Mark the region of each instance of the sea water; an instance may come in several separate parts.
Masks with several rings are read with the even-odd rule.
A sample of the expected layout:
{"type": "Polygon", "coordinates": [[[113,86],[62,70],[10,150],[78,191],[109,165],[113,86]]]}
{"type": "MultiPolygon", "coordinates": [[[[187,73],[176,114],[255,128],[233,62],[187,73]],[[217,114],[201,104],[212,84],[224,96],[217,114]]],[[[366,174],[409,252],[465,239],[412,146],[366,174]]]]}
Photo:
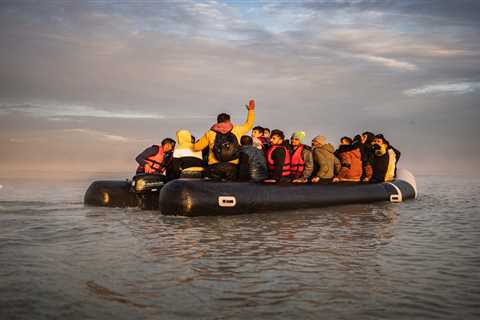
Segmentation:
{"type": "Polygon", "coordinates": [[[342,206],[308,210],[232,216],[186,218],[164,216],[154,211],[83,207],[83,194],[93,178],[57,180],[39,179],[0,179],[0,319],[245,319],[427,319],[480,319],[480,180],[472,178],[421,176],[416,178],[420,192],[419,199],[398,204],[384,203],[342,206]]]}

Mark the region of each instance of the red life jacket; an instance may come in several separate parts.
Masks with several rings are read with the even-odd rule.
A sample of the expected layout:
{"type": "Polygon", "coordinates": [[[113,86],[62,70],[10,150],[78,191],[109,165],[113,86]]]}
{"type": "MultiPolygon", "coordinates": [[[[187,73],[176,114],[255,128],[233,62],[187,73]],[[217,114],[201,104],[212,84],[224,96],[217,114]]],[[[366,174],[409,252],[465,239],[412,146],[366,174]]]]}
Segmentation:
{"type": "Polygon", "coordinates": [[[304,147],[305,146],[301,145],[293,152],[291,159],[290,169],[291,171],[291,177],[294,179],[300,178],[302,175],[305,168],[305,162],[303,158],[302,157],[302,152],[304,147]]]}
{"type": "Polygon", "coordinates": [[[144,172],[147,174],[162,173],[166,170],[161,165],[164,159],[164,152],[161,146],[159,146],[159,151],[154,155],[146,158],[144,168],[144,172]]]}
{"type": "Polygon", "coordinates": [[[270,147],[267,153],[267,163],[268,169],[270,173],[275,170],[275,166],[272,157],[273,152],[278,148],[280,148],[284,149],[285,153],[285,159],[284,164],[282,168],[282,177],[289,177],[290,175],[290,154],[288,149],[284,146],[281,146],[275,145],[270,147]]]}

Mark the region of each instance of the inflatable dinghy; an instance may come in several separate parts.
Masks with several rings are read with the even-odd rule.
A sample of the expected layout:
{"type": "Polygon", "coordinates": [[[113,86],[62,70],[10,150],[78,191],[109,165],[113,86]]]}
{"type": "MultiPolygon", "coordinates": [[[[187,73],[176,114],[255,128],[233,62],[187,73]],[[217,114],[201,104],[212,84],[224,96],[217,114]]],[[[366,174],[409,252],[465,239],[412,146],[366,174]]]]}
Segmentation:
{"type": "Polygon", "coordinates": [[[164,186],[160,193],[159,206],[163,215],[171,215],[193,216],[243,214],[247,213],[291,210],[348,204],[375,202],[379,201],[402,202],[403,200],[415,198],[417,193],[415,180],[411,172],[399,170],[397,179],[390,182],[366,184],[360,183],[303,184],[283,184],[274,185],[254,183],[219,182],[188,179],[182,179],[171,181],[164,186]]]}
{"type": "Polygon", "coordinates": [[[138,206],[144,209],[159,209],[163,215],[172,215],[193,216],[243,214],[247,213],[290,210],[348,204],[376,202],[380,201],[401,202],[408,199],[413,199],[418,195],[414,176],[408,170],[399,170],[395,181],[388,182],[367,184],[363,183],[301,184],[267,184],[248,182],[218,182],[201,179],[180,179],[171,181],[165,184],[162,178],[157,176],[146,176],[136,177],[132,182],[126,181],[98,181],[93,183],[86,192],[84,201],[86,205],[117,207],[133,207],[138,206]]]}

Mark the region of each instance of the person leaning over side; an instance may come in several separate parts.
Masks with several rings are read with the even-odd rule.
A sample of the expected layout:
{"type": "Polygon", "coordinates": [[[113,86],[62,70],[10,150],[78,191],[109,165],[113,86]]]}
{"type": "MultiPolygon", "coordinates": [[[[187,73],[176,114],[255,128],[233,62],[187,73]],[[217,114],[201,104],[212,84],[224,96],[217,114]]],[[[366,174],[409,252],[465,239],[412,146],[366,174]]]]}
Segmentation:
{"type": "Polygon", "coordinates": [[[290,153],[288,149],[284,144],[284,133],[280,130],[274,129],[276,130],[272,130],[270,140],[271,145],[267,152],[266,158],[267,162],[268,174],[269,178],[263,182],[269,183],[286,182],[290,181],[290,153]]]}
{"type": "Polygon", "coordinates": [[[334,154],[334,149],[332,145],[326,141],[326,137],[321,135],[317,135],[312,141],[313,151],[312,150],[315,168],[314,175],[312,179],[312,183],[327,183],[332,182],[333,178],[340,170],[340,162],[334,154]]]}
{"type": "Polygon", "coordinates": [[[175,141],[170,138],[166,138],[161,142],[161,146],[157,145],[153,145],[146,149],[136,157],[136,161],[138,165],[136,172],[136,174],[165,174],[166,169],[169,165],[172,158],[172,153],[175,146],[175,141]]]}
{"type": "Polygon", "coordinates": [[[264,180],[268,178],[268,172],[264,152],[253,146],[253,139],[249,136],[245,136],[247,135],[241,137],[240,141],[241,143],[240,155],[238,169],[238,181],[250,181],[252,180],[256,182],[264,180]]]}
{"type": "Polygon", "coordinates": [[[212,126],[193,146],[193,151],[201,151],[207,147],[209,148],[208,165],[206,172],[207,177],[216,180],[227,180],[232,181],[237,179],[237,167],[240,147],[238,142],[242,136],[252,129],[254,122],[254,116],[255,102],[253,99],[249,101],[247,119],[245,123],[241,125],[233,125],[228,114],[222,113],[217,116],[217,123],[212,126]]]}
{"type": "Polygon", "coordinates": [[[305,137],[305,132],[301,131],[297,131],[292,134],[291,139],[291,147],[290,151],[291,155],[291,164],[290,164],[292,183],[307,183],[309,178],[312,173],[314,168],[312,154],[310,147],[303,144],[305,137]]]}

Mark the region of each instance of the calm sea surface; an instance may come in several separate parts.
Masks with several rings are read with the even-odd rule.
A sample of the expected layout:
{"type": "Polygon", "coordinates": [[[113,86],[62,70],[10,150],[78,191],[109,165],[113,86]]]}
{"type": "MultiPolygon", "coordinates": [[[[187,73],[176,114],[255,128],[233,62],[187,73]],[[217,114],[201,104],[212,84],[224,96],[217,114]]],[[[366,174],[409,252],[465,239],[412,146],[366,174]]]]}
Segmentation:
{"type": "Polygon", "coordinates": [[[186,318],[205,319],[384,319],[480,319],[480,180],[462,177],[417,177],[421,194],[418,200],[395,204],[352,205],[304,211],[217,217],[184,218],[163,216],[156,212],[131,209],[87,208],[82,203],[84,191],[92,180],[70,180],[0,179],[0,315],[0,319],[182,319],[186,318]]]}

